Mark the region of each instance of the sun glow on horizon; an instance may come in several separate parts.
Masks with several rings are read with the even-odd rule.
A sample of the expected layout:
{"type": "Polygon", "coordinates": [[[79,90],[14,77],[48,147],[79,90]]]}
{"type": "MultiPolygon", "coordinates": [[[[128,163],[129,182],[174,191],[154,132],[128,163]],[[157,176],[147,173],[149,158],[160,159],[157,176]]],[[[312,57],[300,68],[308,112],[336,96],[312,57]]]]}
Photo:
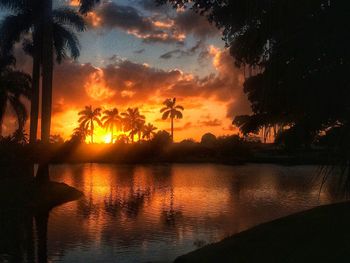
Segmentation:
{"type": "Polygon", "coordinates": [[[112,140],[111,135],[112,134],[105,134],[104,137],[104,143],[107,143],[105,144],[111,143],[112,140]]]}
{"type": "MultiPolygon", "coordinates": [[[[218,136],[230,134],[239,132],[237,130],[229,129],[232,121],[226,117],[225,105],[208,101],[205,106],[199,105],[192,105],[187,101],[182,101],[180,104],[185,107],[184,115],[184,119],[176,119],[174,122],[174,129],[175,141],[179,142],[185,139],[193,139],[197,141],[200,141],[202,135],[208,132],[212,133],[218,136]],[[215,121],[212,121],[208,119],[214,108],[216,110],[215,121]]],[[[52,134],[58,134],[62,136],[64,140],[70,140],[75,128],[79,127],[78,118],[79,120],[78,112],[82,109],[72,109],[56,114],[53,120],[53,127],[52,134]]],[[[157,127],[156,133],[158,131],[164,130],[170,133],[170,120],[162,120],[159,111],[162,103],[154,102],[154,104],[134,105],[136,106],[130,105],[130,107],[139,107],[140,113],[146,117],[146,124],[150,123],[157,127]]],[[[95,123],[93,139],[94,143],[101,144],[108,144],[112,142],[111,131],[99,126],[95,123]]],[[[113,142],[117,141],[120,135],[128,136],[130,132],[126,132],[114,130],[113,135],[113,142]]],[[[94,107],[101,107],[102,111],[116,107],[118,105],[112,105],[102,104],[104,105],[94,107]]],[[[125,111],[128,107],[127,105],[122,107],[117,107],[120,113],[125,111]]],[[[91,144],[91,136],[87,134],[85,141],[86,143],[91,144]]],[[[138,135],[135,136],[135,141],[138,141],[138,135]]],[[[98,105],[97,101],[96,103],[91,105],[98,105]]]]}

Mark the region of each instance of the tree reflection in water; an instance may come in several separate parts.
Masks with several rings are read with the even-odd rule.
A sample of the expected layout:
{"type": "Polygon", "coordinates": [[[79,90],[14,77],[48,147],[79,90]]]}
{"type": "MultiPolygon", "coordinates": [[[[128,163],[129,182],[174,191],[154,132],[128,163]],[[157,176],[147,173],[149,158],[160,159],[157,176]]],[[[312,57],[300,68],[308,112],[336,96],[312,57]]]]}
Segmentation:
{"type": "Polygon", "coordinates": [[[176,225],[176,221],[180,220],[182,217],[182,212],[179,210],[174,209],[174,190],[172,186],[170,189],[170,198],[169,207],[167,208],[163,208],[162,211],[162,217],[161,215],[162,221],[165,225],[174,227],[176,225]]]}
{"type": "Polygon", "coordinates": [[[33,214],[20,207],[7,209],[2,206],[0,209],[0,262],[25,262],[32,263],[36,262],[40,263],[44,263],[48,262],[47,251],[47,231],[49,214],[49,210],[43,211],[33,214]]]}

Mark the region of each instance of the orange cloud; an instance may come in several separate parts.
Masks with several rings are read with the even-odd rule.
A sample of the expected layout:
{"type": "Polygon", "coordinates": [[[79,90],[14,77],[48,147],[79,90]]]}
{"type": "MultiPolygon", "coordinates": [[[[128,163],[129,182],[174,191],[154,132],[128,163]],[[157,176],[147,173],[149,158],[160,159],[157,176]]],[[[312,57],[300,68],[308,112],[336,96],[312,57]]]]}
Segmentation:
{"type": "Polygon", "coordinates": [[[70,6],[74,6],[75,7],[80,5],[80,1],[78,0],[70,0],[69,3],[70,6]]]}
{"type": "MultiPolygon", "coordinates": [[[[104,108],[115,107],[122,111],[129,107],[139,107],[142,113],[147,116],[147,121],[155,123],[158,128],[167,130],[171,127],[169,121],[160,121],[161,115],[159,111],[164,100],[169,97],[177,97],[179,104],[185,106],[184,119],[175,121],[176,132],[176,141],[191,137],[197,140],[206,132],[211,132],[217,135],[224,135],[231,131],[227,129],[231,124],[234,115],[249,113],[250,107],[242,88],[242,72],[234,66],[234,62],[228,51],[212,46],[208,48],[209,59],[213,64],[217,72],[202,78],[190,73],[184,72],[178,69],[168,70],[157,69],[149,65],[136,63],[126,60],[122,60],[101,68],[96,68],[89,64],[80,64],[69,60],[56,67],[54,88],[55,108],[55,116],[63,122],[66,117],[63,113],[68,109],[77,112],[86,105],[91,105],[104,108]],[[210,116],[205,118],[202,116],[210,116]]],[[[106,134],[103,130],[98,134],[106,134]]],[[[70,114],[70,118],[77,119],[70,114]]],[[[67,134],[68,129],[64,129],[67,134]]]]}
{"type": "Polygon", "coordinates": [[[93,26],[93,27],[97,27],[101,26],[102,22],[102,20],[100,16],[99,16],[94,12],[88,12],[87,16],[86,17],[87,22],[93,26]]]}
{"type": "Polygon", "coordinates": [[[105,101],[111,98],[115,95],[116,92],[112,90],[106,85],[104,77],[104,72],[100,69],[96,69],[98,70],[90,74],[87,81],[84,86],[85,88],[86,94],[94,100],[97,101],[105,101]]]}

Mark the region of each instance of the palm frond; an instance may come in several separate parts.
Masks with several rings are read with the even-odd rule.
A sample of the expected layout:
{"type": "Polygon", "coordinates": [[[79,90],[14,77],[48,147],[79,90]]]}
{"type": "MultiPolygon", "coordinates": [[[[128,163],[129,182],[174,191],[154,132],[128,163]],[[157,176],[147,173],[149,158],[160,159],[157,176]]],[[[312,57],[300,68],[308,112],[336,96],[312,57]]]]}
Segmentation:
{"type": "Polygon", "coordinates": [[[182,119],[183,117],[183,116],[182,112],[176,111],[175,116],[177,117],[175,118],[182,119]]]}
{"type": "Polygon", "coordinates": [[[87,119],[88,118],[84,115],[85,116],[81,116],[78,120],[79,124],[80,123],[87,119]]]}
{"type": "Polygon", "coordinates": [[[162,116],[162,119],[165,120],[168,118],[171,112],[170,110],[165,112],[164,112],[162,116]]]}
{"type": "Polygon", "coordinates": [[[83,110],[79,112],[78,111],[78,115],[82,115],[87,116],[88,115],[88,111],[86,109],[84,110],[83,110]]]}
{"type": "Polygon", "coordinates": [[[70,54],[70,55],[73,59],[77,59],[80,55],[80,44],[78,39],[76,35],[69,29],[58,23],[54,23],[53,27],[54,35],[54,44],[56,52],[56,59],[59,63],[64,59],[67,57],[66,51],[69,50],[70,54]]]}
{"type": "Polygon", "coordinates": [[[26,98],[30,99],[31,91],[31,79],[30,75],[20,71],[10,69],[6,69],[8,70],[3,71],[3,83],[6,89],[10,92],[14,94],[19,97],[21,95],[25,96],[26,98]]]}
{"type": "Polygon", "coordinates": [[[103,122],[107,122],[110,118],[110,117],[106,115],[102,117],[101,120],[103,122]]]}
{"type": "Polygon", "coordinates": [[[28,13],[17,13],[19,14],[11,15],[7,16],[2,22],[0,28],[0,37],[1,53],[4,54],[11,53],[12,50],[15,43],[20,41],[22,35],[28,33],[32,27],[31,20],[31,15],[28,13]]]}
{"type": "Polygon", "coordinates": [[[184,111],[184,107],[180,105],[178,105],[174,107],[176,108],[174,109],[178,109],[184,111]]]}
{"type": "Polygon", "coordinates": [[[101,127],[103,127],[103,125],[99,118],[95,117],[93,120],[101,127]]]}
{"type": "Polygon", "coordinates": [[[163,112],[169,109],[168,107],[163,107],[160,111],[160,113],[164,113],[163,112]]]}
{"type": "Polygon", "coordinates": [[[79,32],[82,32],[86,30],[86,23],[83,17],[73,9],[65,7],[66,8],[60,8],[53,11],[53,16],[54,22],[58,23],[62,25],[68,26],[75,30],[79,32]]]}
{"type": "Polygon", "coordinates": [[[19,98],[15,96],[11,96],[9,99],[10,104],[13,110],[15,111],[18,122],[18,129],[21,130],[22,130],[24,126],[27,119],[27,111],[24,105],[20,100],[19,98]]]}
{"type": "Polygon", "coordinates": [[[23,7],[23,5],[28,1],[22,0],[0,0],[0,8],[2,9],[6,9],[15,12],[20,11],[23,7]]]}

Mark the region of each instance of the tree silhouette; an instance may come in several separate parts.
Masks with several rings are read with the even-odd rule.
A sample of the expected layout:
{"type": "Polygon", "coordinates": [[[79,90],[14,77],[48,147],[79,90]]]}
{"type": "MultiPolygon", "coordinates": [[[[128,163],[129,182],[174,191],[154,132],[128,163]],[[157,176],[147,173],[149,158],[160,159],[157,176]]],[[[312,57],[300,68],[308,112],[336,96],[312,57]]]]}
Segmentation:
{"type": "Polygon", "coordinates": [[[55,144],[63,144],[64,142],[64,140],[60,134],[54,134],[56,135],[51,135],[50,138],[50,143],[55,144]]]}
{"type": "Polygon", "coordinates": [[[119,115],[118,109],[114,108],[111,110],[106,110],[104,111],[104,115],[101,120],[105,129],[111,131],[111,143],[113,143],[114,139],[114,129],[118,130],[117,131],[122,129],[122,119],[119,115]]]}
{"type": "Polygon", "coordinates": [[[87,136],[91,134],[90,133],[89,130],[85,127],[81,126],[77,126],[79,127],[75,128],[71,137],[71,141],[77,141],[81,143],[85,142],[87,136]]]}
{"type": "Polygon", "coordinates": [[[160,111],[162,114],[163,112],[162,119],[165,120],[168,118],[170,118],[171,122],[171,134],[172,142],[174,139],[174,118],[181,119],[183,118],[183,115],[181,111],[185,110],[184,109],[184,107],[179,105],[176,105],[176,98],[172,98],[174,99],[166,99],[163,103],[164,106],[160,111]]]}
{"type": "Polygon", "coordinates": [[[156,133],[157,128],[153,125],[150,123],[146,125],[143,128],[142,134],[143,132],[142,138],[144,139],[151,140],[151,139],[156,133]]]}
{"type": "Polygon", "coordinates": [[[142,129],[141,127],[142,127],[145,121],[145,116],[141,115],[138,108],[128,108],[126,112],[122,113],[124,126],[124,131],[129,132],[130,137],[132,142],[134,142],[134,136],[141,133],[142,129]]]}
{"type": "MultiPolygon", "coordinates": [[[[21,41],[21,36],[26,35],[32,31],[32,40],[25,40],[24,47],[25,51],[33,57],[32,82],[32,90],[30,134],[30,142],[36,141],[39,106],[39,96],[40,74],[42,62],[43,32],[44,25],[43,24],[43,5],[42,1],[0,1],[0,6],[9,9],[12,14],[6,17],[3,21],[0,30],[2,53],[6,53],[11,52],[15,42],[21,41]]],[[[52,41],[56,54],[56,59],[59,64],[67,55],[68,49],[71,57],[75,59],[79,56],[79,43],[77,38],[72,30],[81,31],[85,30],[85,21],[73,9],[65,8],[60,8],[52,12],[52,41]]]]}
{"type": "Polygon", "coordinates": [[[27,135],[24,128],[18,128],[13,134],[11,138],[12,141],[17,143],[20,144],[24,144],[28,143],[28,133],[27,135]]]}
{"type": "MultiPolygon", "coordinates": [[[[54,37],[53,32],[54,29],[52,25],[53,19],[53,0],[47,0],[43,1],[43,5],[42,12],[43,16],[41,21],[43,36],[42,55],[43,53],[42,62],[42,73],[43,77],[42,84],[42,122],[41,129],[42,139],[45,143],[49,143],[51,121],[52,101],[52,91],[53,69],[53,41],[54,37]]],[[[100,0],[79,0],[80,6],[80,11],[85,14],[100,0]]]]}
{"type": "Polygon", "coordinates": [[[2,134],[2,125],[5,112],[7,105],[9,104],[16,114],[18,126],[18,130],[21,131],[23,130],[25,122],[27,119],[27,112],[23,102],[19,99],[23,96],[29,99],[31,91],[31,80],[30,76],[20,71],[13,70],[11,67],[4,67],[1,69],[0,67],[0,137],[2,134]]]}
{"type": "Polygon", "coordinates": [[[101,108],[99,108],[93,109],[92,106],[86,106],[84,110],[79,112],[80,113],[77,114],[81,116],[78,121],[80,125],[80,126],[84,128],[90,132],[91,139],[91,143],[94,143],[93,137],[94,133],[95,122],[100,126],[102,127],[103,126],[101,121],[100,120],[101,112],[101,108]]]}
{"type": "Polygon", "coordinates": [[[129,138],[128,136],[124,134],[120,134],[117,138],[118,142],[124,143],[127,144],[129,143],[129,138]]]}
{"type": "Polygon", "coordinates": [[[135,128],[132,132],[136,135],[137,133],[138,137],[138,141],[141,142],[141,137],[145,124],[145,120],[141,120],[137,122],[136,123],[135,128]]]}

